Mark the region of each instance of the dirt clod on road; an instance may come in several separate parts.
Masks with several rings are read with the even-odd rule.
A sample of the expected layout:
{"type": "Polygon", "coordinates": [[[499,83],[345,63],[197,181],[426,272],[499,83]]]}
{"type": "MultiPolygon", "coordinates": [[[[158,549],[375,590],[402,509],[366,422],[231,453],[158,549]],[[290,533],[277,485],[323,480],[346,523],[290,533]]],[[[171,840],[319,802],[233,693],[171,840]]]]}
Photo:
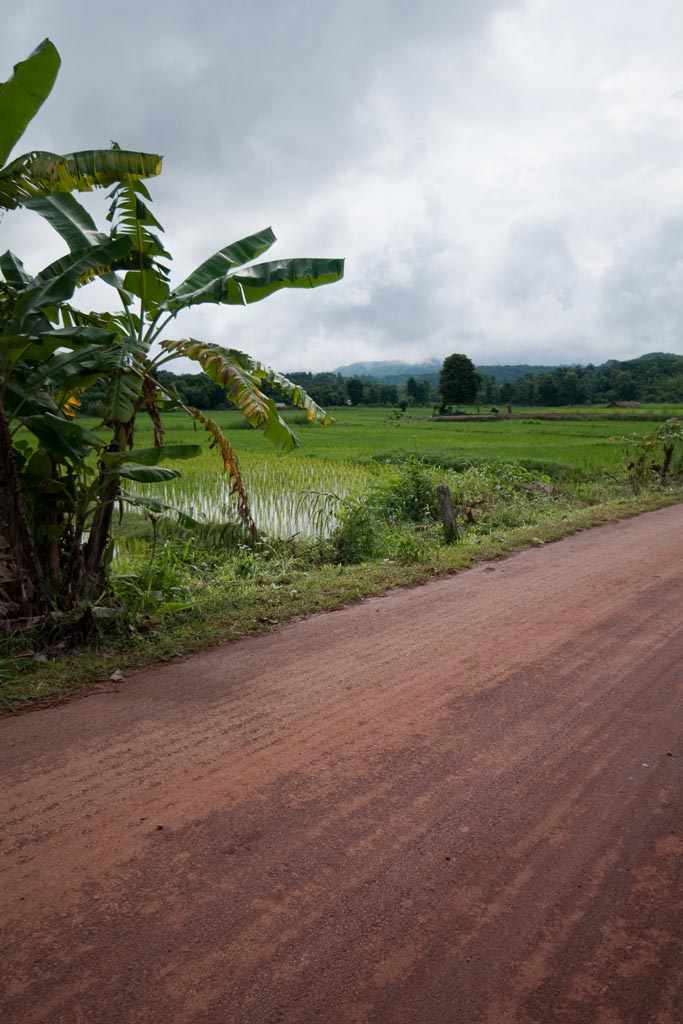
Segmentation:
{"type": "Polygon", "coordinates": [[[132,675],[111,692],[0,723],[1,815],[0,1016],[13,1024],[497,1024],[682,1024],[683,1013],[683,507],[675,506],[477,567],[459,576],[313,618],[176,663],[132,675]]]}

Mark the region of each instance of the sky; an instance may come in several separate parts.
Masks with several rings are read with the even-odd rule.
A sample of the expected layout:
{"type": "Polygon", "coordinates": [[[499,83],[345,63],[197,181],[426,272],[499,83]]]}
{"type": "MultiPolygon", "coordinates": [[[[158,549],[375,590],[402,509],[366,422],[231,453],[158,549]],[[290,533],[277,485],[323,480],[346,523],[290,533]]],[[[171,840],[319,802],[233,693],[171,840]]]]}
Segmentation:
{"type": "MultiPolygon", "coordinates": [[[[193,337],[246,351],[280,371],[329,370],[354,361],[440,359],[463,351],[477,363],[598,363],[657,351],[683,353],[683,3],[673,0],[434,0],[340,0],[335,4],[277,0],[248,4],[225,0],[120,0],[115,6],[76,0],[24,0],[4,22],[0,43],[0,80],[47,35],[58,47],[63,64],[54,90],[12,155],[36,148],[60,152],[107,147],[113,139],[125,148],[164,154],[164,173],[150,183],[156,215],[166,229],[165,242],[174,255],[172,281],[177,284],[203,259],[226,244],[271,224],[279,240],[265,259],[302,256],[346,257],[344,281],[311,291],[284,291],[252,307],[204,307],[186,311],[172,324],[167,337],[193,337]]],[[[0,248],[14,250],[33,273],[63,253],[63,244],[35,214],[9,212],[0,224],[0,248]]],[[[108,301],[98,287],[79,296],[85,307],[108,301]]],[[[104,195],[86,198],[103,229],[104,195]]]]}

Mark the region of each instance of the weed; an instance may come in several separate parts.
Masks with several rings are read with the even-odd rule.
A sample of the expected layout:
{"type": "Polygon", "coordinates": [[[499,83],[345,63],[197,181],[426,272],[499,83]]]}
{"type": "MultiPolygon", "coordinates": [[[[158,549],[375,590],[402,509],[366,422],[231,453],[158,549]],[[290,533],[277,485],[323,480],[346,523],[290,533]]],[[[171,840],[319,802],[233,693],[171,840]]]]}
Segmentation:
{"type": "Polygon", "coordinates": [[[632,489],[634,494],[639,494],[647,484],[655,481],[663,486],[670,477],[679,477],[683,469],[681,455],[683,436],[683,422],[675,418],[671,418],[661,427],[643,436],[637,435],[614,439],[626,442],[627,450],[627,468],[632,489]]]}

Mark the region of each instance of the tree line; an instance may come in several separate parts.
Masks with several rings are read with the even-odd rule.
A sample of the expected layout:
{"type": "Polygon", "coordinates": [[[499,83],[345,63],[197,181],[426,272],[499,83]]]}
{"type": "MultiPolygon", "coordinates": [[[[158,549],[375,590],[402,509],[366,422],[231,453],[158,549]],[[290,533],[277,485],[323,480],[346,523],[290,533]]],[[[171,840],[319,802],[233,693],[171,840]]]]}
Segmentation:
{"type": "MultiPolygon", "coordinates": [[[[400,407],[431,405],[436,399],[436,391],[428,381],[410,378],[401,386],[386,384],[372,377],[346,377],[334,372],[294,372],[286,374],[288,381],[305,390],[315,403],[325,408],[353,405],[400,407]]],[[[232,407],[224,389],[217,385],[204,373],[195,374],[189,373],[177,374],[160,369],[157,374],[158,383],[163,387],[173,390],[184,405],[203,410],[220,410],[232,407]]],[[[81,399],[81,411],[88,415],[100,415],[106,385],[102,382],[92,387],[81,399]]],[[[282,398],[280,391],[263,386],[263,392],[277,401],[282,398]]]]}
{"type": "Polygon", "coordinates": [[[523,376],[515,381],[497,385],[491,377],[483,376],[478,399],[482,404],[503,405],[510,403],[525,406],[538,406],[547,407],[592,404],[607,404],[625,401],[652,402],[683,402],[683,356],[653,352],[633,360],[621,361],[612,360],[602,365],[570,366],[558,367],[540,374],[523,376]]]}
{"type": "MultiPolygon", "coordinates": [[[[547,407],[592,404],[607,404],[620,401],[675,402],[683,401],[683,356],[655,353],[627,361],[610,361],[599,366],[569,366],[550,368],[541,373],[522,373],[524,366],[519,367],[520,377],[499,383],[480,366],[479,383],[473,396],[459,399],[466,404],[488,409],[513,405],[547,407]]],[[[287,374],[289,380],[306,391],[316,403],[326,408],[348,405],[385,406],[395,408],[423,407],[441,403],[441,388],[425,377],[410,376],[399,384],[388,384],[372,376],[358,375],[347,377],[338,372],[292,372],[287,374]]],[[[205,374],[175,373],[160,369],[158,379],[161,386],[174,390],[183,404],[204,410],[218,410],[231,407],[225,391],[205,374]]],[[[88,390],[82,399],[82,412],[99,416],[105,389],[103,383],[88,390]]],[[[280,397],[273,391],[272,398],[280,397]]]]}

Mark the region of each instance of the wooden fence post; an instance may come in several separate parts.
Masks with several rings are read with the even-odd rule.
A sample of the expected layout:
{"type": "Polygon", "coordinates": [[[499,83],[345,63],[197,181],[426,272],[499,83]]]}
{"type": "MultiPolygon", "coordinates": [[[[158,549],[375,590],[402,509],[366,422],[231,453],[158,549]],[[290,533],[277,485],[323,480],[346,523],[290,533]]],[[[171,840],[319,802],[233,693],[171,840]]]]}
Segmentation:
{"type": "Polygon", "coordinates": [[[441,484],[437,486],[436,491],[441,517],[443,523],[445,539],[446,543],[452,543],[458,540],[458,533],[456,515],[450,491],[447,485],[441,484]]]}

